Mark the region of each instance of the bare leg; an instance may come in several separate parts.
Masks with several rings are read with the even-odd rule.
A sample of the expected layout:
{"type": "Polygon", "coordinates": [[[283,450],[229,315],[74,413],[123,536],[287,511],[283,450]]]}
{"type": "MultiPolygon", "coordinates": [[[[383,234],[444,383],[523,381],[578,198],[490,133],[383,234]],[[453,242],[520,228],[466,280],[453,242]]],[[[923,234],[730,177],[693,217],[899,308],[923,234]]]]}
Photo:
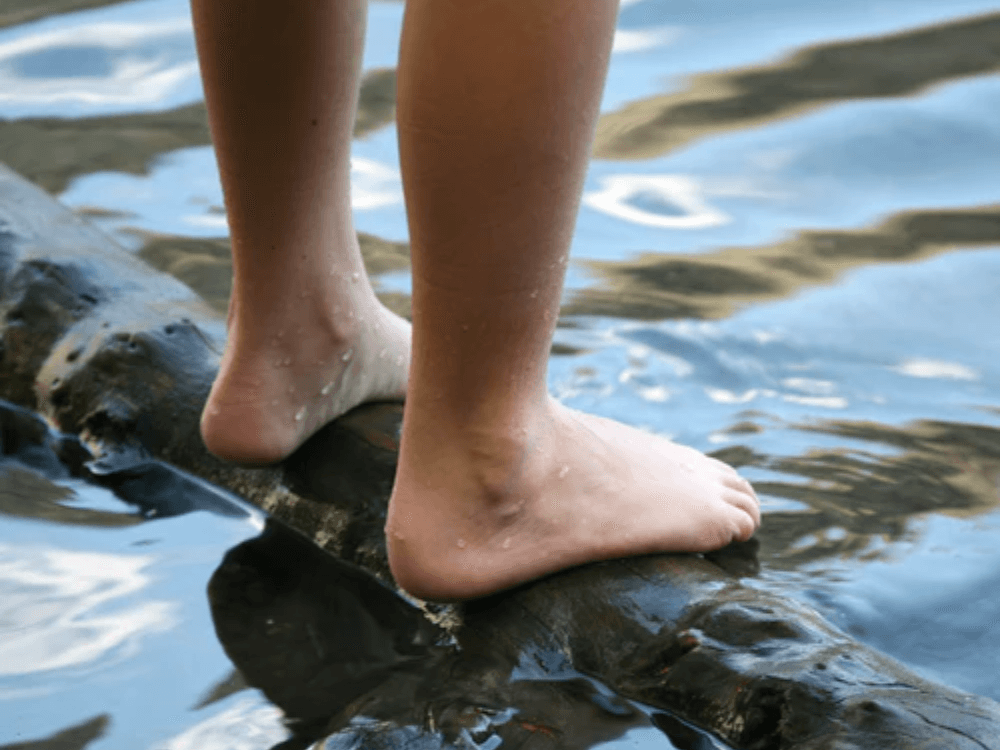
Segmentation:
{"type": "Polygon", "coordinates": [[[400,585],[419,597],[454,600],[484,595],[568,566],[598,559],[657,551],[705,551],[751,535],[759,523],[759,504],[749,484],[727,466],[696,451],[605,419],[570,411],[547,396],[546,364],[616,18],[617,0],[505,0],[485,3],[462,0],[407,0],[398,79],[398,125],[413,258],[414,355],[397,478],[389,510],[387,538],[391,567],[400,585]]]}
{"type": "Polygon", "coordinates": [[[192,8],[211,127],[222,179],[233,244],[234,288],[230,305],[228,345],[202,417],[202,433],[209,450],[225,459],[262,464],[283,458],[319,427],[363,401],[403,397],[409,360],[409,324],[386,310],[375,298],[363,266],[352,221],[349,184],[351,134],[355,113],[365,21],[366,0],[337,0],[333,2],[271,2],[267,0],[192,0],[192,8]]]}

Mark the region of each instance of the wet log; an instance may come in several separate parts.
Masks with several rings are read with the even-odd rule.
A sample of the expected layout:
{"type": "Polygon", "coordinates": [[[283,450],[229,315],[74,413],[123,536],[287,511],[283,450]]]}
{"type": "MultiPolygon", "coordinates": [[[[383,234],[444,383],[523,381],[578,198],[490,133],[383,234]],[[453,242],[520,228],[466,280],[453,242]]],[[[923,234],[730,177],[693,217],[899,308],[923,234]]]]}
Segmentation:
{"type": "MultiPolygon", "coordinates": [[[[198,436],[197,421],[225,339],[223,321],[179,281],[150,269],[16,174],[0,167],[0,397],[37,412],[99,457],[87,470],[128,494],[163,485],[153,468],[158,458],[250,500],[333,555],[272,531],[230,552],[213,582],[211,597],[220,639],[249,682],[257,686],[327,747],[480,744],[586,744],[596,737],[620,736],[631,727],[655,727],[681,748],[714,746],[695,726],[735,748],[807,750],[881,748],[1000,748],[1000,704],[924,680],[903,665],[845,635],[808,607],[769,592],[755,577],[753,543],[707,555],[655,556],[586,566],[456,609],[404,601],[390,590],[382,530],[398,444],[399,404],[365,406],[329,425],[280,466],[251,470],[223,464],[207,454],[198,436]],[[353,663],[334,655],[357,654],[353,663]]],[[[45,429],[21,427],[4,432],[6,443],[46,444],[45,429]]],[[[180,483],[179,494],[198,492],[197,483],[180,483]]]]}

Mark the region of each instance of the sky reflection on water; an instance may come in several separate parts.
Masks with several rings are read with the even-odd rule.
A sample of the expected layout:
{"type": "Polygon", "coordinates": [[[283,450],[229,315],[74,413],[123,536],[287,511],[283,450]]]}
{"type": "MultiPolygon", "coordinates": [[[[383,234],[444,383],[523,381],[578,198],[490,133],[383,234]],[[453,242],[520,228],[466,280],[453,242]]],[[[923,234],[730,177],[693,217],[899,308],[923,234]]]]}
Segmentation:
{"type": "Polygon", "coordinates": [[[175,622],[174,609],[170,602],[150,600],[125,603],[142,592],[150,582],[148,569],[155,563],[153,557],[67,550],[58,548],[0,544],[0,588],[4,593],[0,618],[14,635],[0,643],[0,679],[80,666],[100,660],[113,661],[115,652],[135,651],[135,643],[146,634],[168,630],[175,622]]]}

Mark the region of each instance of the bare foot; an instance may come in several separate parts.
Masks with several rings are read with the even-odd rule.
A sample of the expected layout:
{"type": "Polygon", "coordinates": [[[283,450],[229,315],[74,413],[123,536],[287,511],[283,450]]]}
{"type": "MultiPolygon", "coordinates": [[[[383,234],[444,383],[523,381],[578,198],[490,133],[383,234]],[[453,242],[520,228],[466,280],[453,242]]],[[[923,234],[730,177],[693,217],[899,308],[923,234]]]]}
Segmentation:
{"type": "Polygon", "coordinates": [[[405,435],[386,528],[390,565],[398,585],[417,597],[441,601],[473,598],[501,590],[552,572],[589,561],[656,552],[709,551],[751,537],[760,523],[759,502],[751,486],[730,467],[695,450],[607,419],[572,411],[550,398],[528,427],[474,435],[468,427],[460,440],[428,437],[418,445],[405,435]]]}
{"type": "Polygon", "coordinates": [[[329,295],[295,300],[295,304],[248,322],[238,309],[230,309],[229,340],[201,419],[201,434],[210,452],[223,459],[246,464],[266,464],[282,460],[325,424],[365,401],[401,400],[405,394],[410,355],[410,324],[383,307],[373,295],[359,294],[356,300],[341,294],[339,305],[329,301],[329,295]]]}

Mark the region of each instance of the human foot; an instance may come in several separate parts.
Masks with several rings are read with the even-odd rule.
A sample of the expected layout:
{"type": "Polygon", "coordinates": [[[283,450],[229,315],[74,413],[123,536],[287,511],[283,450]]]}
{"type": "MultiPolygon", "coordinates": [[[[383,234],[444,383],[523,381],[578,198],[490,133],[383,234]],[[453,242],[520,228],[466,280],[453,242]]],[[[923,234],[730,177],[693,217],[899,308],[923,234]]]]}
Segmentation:
{"type": "Polygon", "coordinates": [[[295,300],[297,304],[250,324],[234,305],[229,316],[229,341],[201,418],[201,433],[208,450],[222,459],[247,464],[266,464],[282,460],[325,424],[363,402],[404,398],[410,354],[410,324],[385,308],[372,295],[360,294],[354,299],[342,295],[340,304],[329,303],[322,297],[295,300]]]}
{"type": "Polygon", "coordinates": [[[386,529],[390,566],[399,586],[417,597],[442,601],[481,597],[555,571],[590,561],[655,552],[702,552],[750,538],[760,523],[759,502],[750,485],[730,467],[695,450],[604,418],[576,412],[550,399],[528,427],[464,435],[459,439],[428,435],[417,444],[405,434],[386,529]]]}

